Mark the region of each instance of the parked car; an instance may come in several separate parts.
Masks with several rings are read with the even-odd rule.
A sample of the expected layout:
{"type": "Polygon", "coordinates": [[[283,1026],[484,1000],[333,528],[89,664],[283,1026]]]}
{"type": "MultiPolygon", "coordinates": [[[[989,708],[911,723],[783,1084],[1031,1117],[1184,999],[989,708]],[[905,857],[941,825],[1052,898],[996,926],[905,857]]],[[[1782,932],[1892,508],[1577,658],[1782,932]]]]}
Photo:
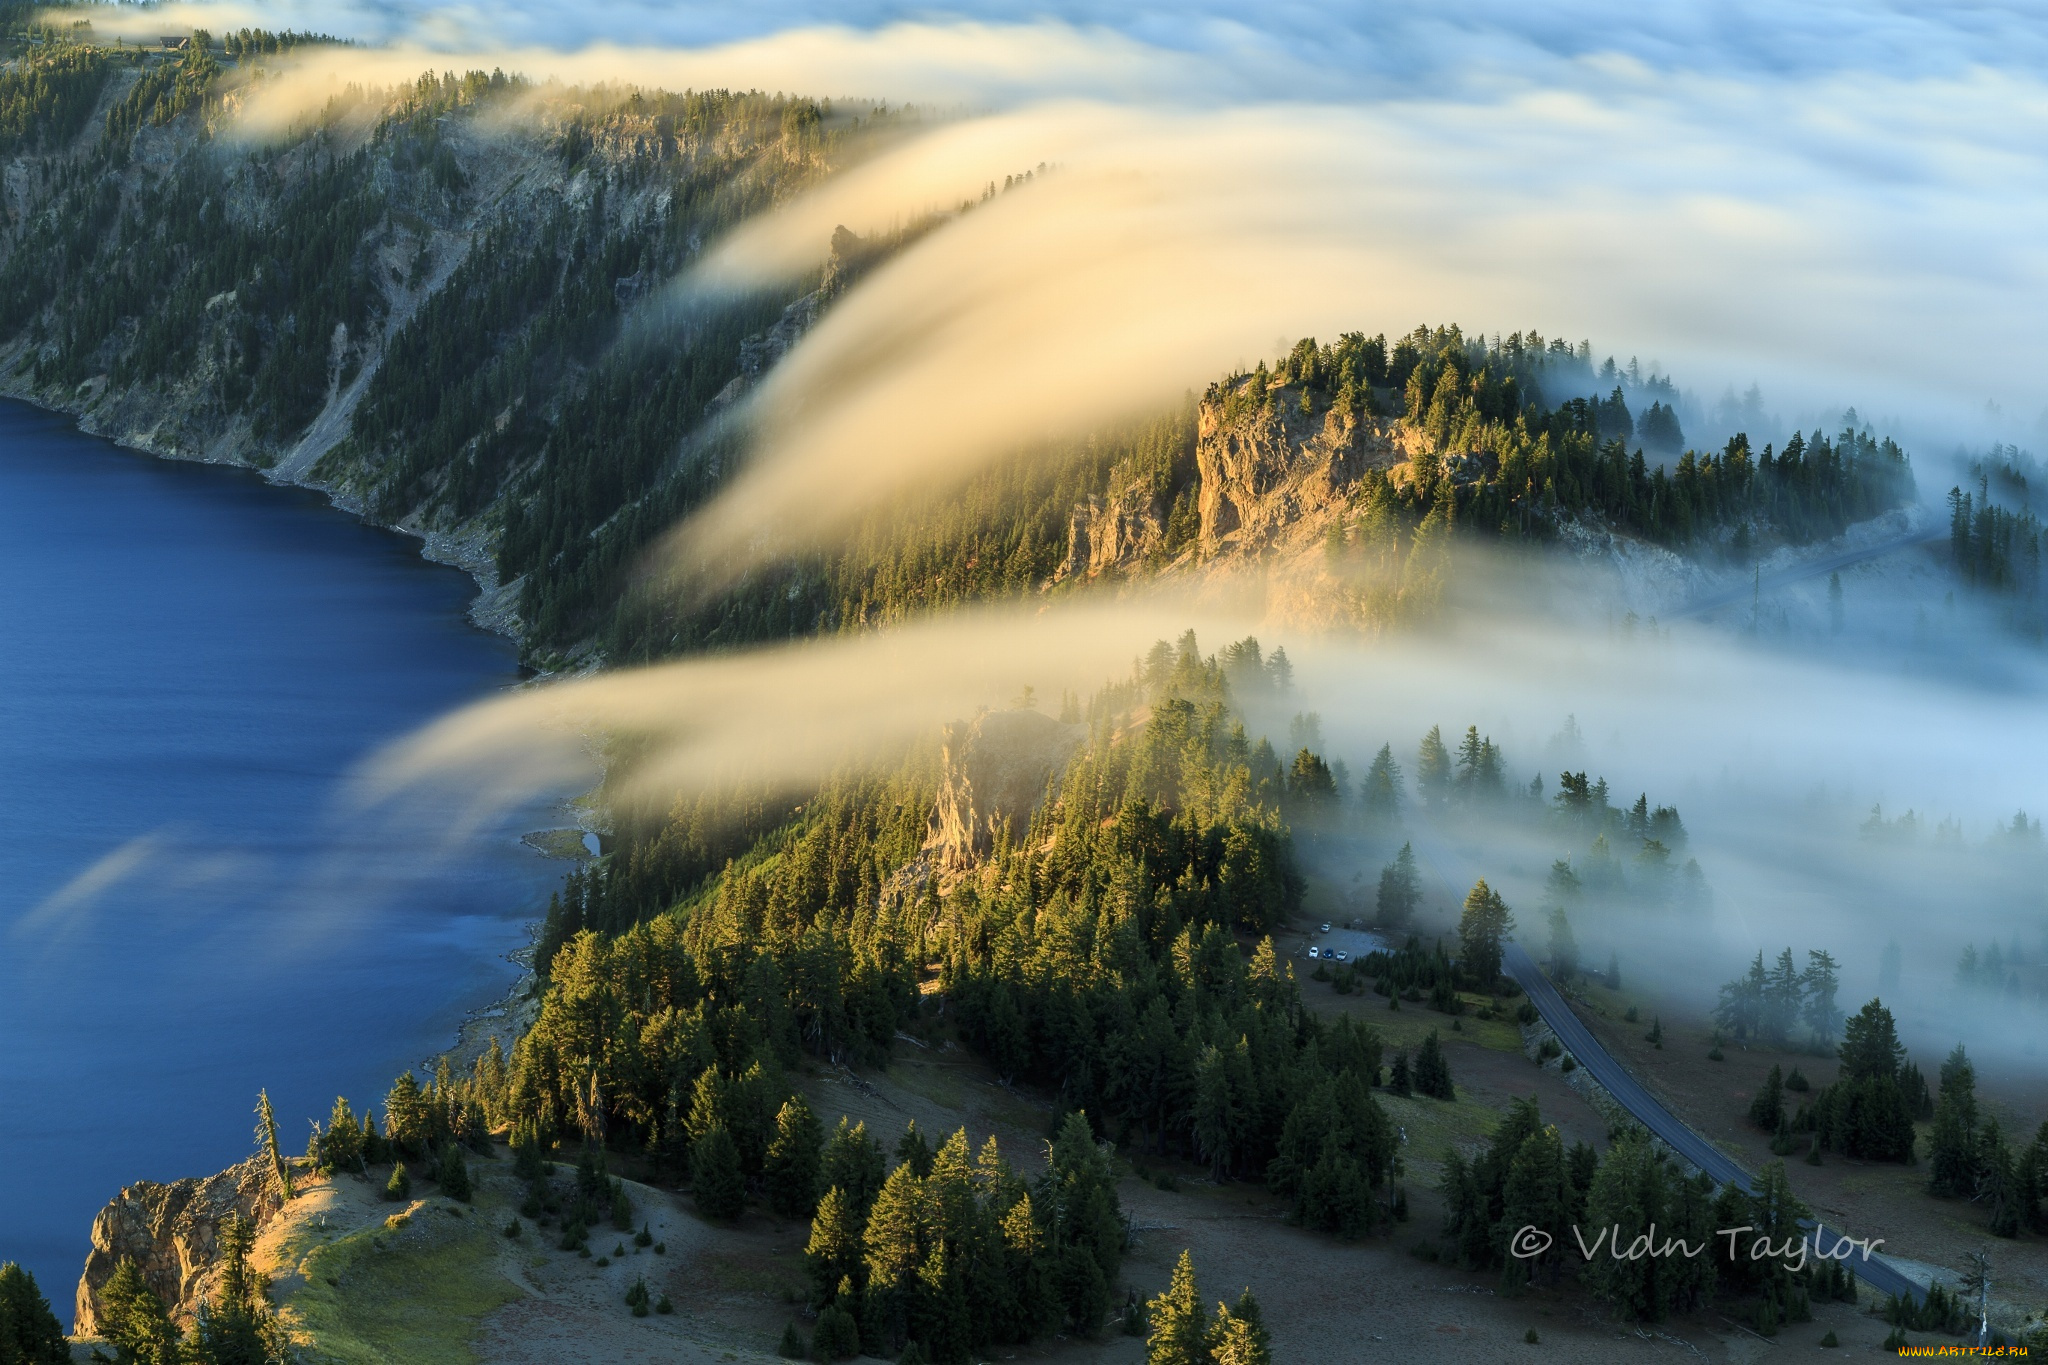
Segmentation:
{"type": "Polygon", "coordinates": [[[1328,955],[1340,962],[1347,960],[1347,954],[1341,950],[1335,950],[1328,955]]]}
{"type": "Polygon", "coordinates": [[[1327,934],[1327,933],[1331,932],[1331,923],[1325,922],[1320,925],[1319,932],[1327,934]]]}
{"type": "Polygon", "coordinates": [[[1307,949],[1307,957],[1311,959],[1317,959],[1320,955],[1318,948],[1312,946],[1307,949]]]}

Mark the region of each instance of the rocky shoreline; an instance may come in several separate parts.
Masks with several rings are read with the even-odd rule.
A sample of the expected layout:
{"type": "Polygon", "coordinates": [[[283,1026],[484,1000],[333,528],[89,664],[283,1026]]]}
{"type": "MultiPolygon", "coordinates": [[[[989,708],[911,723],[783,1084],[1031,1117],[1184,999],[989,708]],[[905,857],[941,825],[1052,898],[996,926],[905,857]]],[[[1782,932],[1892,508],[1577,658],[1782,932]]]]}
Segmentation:
{"type": "MultiPolygon", "coordinates": [[[[90,1247],[74,1296],[74,1337],[93,1338],[100,1332],[98,1294],[123,1259],[135,1261],[149,1284],[183,1322],[213,1290],[221,1223],[235,1213],[260,1226],[275,1210],[277,1201],[257,1163],[251,1159],[216,1173],[164,1183],[144,1180],[123,1188],[94,1218],[90,1247]]],[[[469,573],[479,589],[466,614],[477,628],[519,642],[521,634],[517,608],[519,581],[500,584],[483,527],[455,534],[378,521],[360,498],[311,476],[312,459],[283,459],[268,468],[223,449],[187,451],[154,439],[154,431],[118,429],[95,412],[104,385],[84,385],[82,403],[24,385],[17,373],[23,351],[19,346],[0,349],[0,396],[70,418],[82,430],[140,456],[252,470],[273,484],[322,493],[331,505],[367,524],[417,539],[421,558],[469,573]]],[[[506,956],[521,969],[504,995],[468,1011],[447,1051],[421,1060],[420,1069],[430,1071],[442,1056],[463,1071],[497,1039],[508,1054],[540,1008],[533,958],[541,924],[529,924],[527,945],[506,956]]],[[[540,856],[557,856],[536,846],[540,856]]]]}
{"type": "Polygon", "coordinates": [[[194,452],[157,437],[161,424],[147,429],[106,420],[111,410],[134,404],[101,404],[108,391],[102,378],[83,385],[70,399],[47,388],[37,389],[21,380],[27,345],[19,342],[0,348],[0,396],[71,418],[81,431],[109,441],[124,450],[158,459],[245,469],[258,474],[271,484],[321,493],[336,508],[369,525],[419,541],[421,558],[468,573],[479,589],[466,614],[478,628],[522,644],[522,624],[516,612],[521,579],[500,583],[486,528],[475,525],[452,533],[378,520],[361,497],[313,476],[313,467],[326,448],[308,451],[307,446],[328,423],[330,412],[347,398],[338,394],[301,442],[270,465],[240,456],[254,451],[251,441],[226,437],[194,452]]]}

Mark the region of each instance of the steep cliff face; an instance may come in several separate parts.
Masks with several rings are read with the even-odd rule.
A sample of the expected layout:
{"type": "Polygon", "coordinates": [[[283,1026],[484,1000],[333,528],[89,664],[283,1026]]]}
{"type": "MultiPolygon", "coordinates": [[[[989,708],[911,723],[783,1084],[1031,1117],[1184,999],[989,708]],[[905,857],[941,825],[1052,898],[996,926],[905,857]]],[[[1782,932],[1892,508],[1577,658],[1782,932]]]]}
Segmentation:
{"type": "Polygon", "coordinates": [[[1022,835],[1050,780],[1085,739],[1082,725],[1062,723],[1029,708],[996,712],[984,711],[971,720],[947,724],[942,739],[942,775],[927,847],[943,869],[958,870],[989,854],[1006,824],[1014,837],[1022,835]]]}
{"type": "Polygon", "coordinates": [[[1206,401],[1200,406],[1197,451],[1200,480],[1200,544],[1203,555],[1253,554],[1272,546],[1287,530],[1345,504],[1367,468],[1388,468],[1402,457],[1392,431],[1373,418],[1349,416],[1332,407],[1304,406],[1302,393],[1286,385],[1271,389],[1271,401],[1258,410],[1232,418],[1222,402],[1206,401]]]}
{"type": "Polygon", "coordinates": [[[1168,497],[1177,476],[1160,470],[1114,471],[1104,492],[1076,502],[1069,517],[1067,553],[1051,581],[1110,578],[1226,566],[1320,541],[1331,519],[1351,504],[1359,481],[1370,468],[1386,469],[1400,483],[1419,442],[1401,421],[1386,421],[1334,407],[1327,395],[1304,396],[1300,385],[1274,384],[1267,390],[1269,401],[1252,407],[1212,395],[1196,406],[1192,466],[1177,496],[1168,497]]]}
{"type": "Polygon", "coordinates": [[[95,72],[90,113],[51,102],[0,161],[0,391],[77,414],[86,428],[153,454],[263,468],[274,479],[323,488],[353,512],[424,537],[429,554],[473,571],[487,590],[487,624],[562,647],[600,627],[639,549],[726,473],[717,442],[694,464],[677,456],[690,433],[779,359],[831,295],[835,271],[854,272],[883,246],[845,234],[825,272],[786,291],[669,318],[662,292],[723,230],[832,173],[856,132],[885,116],[781,96],[540,88],[501,73],[429,74],[391,91],[349,90],[280,134],[251,140],[235,119],[252,81],[290,82],[262,53],[220,48],[147,53],[84,43],[66,49],[95,72]]]}
{"type": "Polygon", "coordinates": [[[94,1218],[90,1250],[76,1293],[74,1334],[95,1337],[101,1332],[100,1293],[122,1260],[132,1260],[181,1324],[188,1324],[201,1302],[214,1288],[222,1223],[236,1214],[260,1228],[281,1207],[264,1165],[252,1160],[205,1178],[188,1178],[165,1184],[143,1180],[126,1188],[94,1218]]]}
{"type": "Polygon", "coordinates": [[[1160,556],[1165,547],[1165,522],[1159,494],[1148,484],[1129,484],[1104,496],[1092,496],[1075,506],[1070,522],[1067,556],[1054,581],[1076,578],[1093,578],[1136,567],[1160,556]]]}

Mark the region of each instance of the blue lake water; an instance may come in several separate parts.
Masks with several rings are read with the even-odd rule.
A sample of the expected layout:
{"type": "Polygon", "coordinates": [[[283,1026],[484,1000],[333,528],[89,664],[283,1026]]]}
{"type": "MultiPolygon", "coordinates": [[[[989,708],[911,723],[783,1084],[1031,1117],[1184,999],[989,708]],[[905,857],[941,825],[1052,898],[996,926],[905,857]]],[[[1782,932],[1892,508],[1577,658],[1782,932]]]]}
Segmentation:
{"type": "Polygon", "coordinates": [[[359,1106],[381,1095],[397,1071],[449,1046],[464,1011],[502,994],[517,970],[505,960],[563,870],[516,842],[521,829],[554,822],[546,809],[523,811],[451,848],[432,808],[353,816],[342,797],[351,768],[379,746],[440,713],[517,680],[514,648],[465,621],[470,579],[419,559],[415,542],[361,525],[309,492],[271,487],[248,472],[164,462],[123,452],[49,413],[0,402],[0,1258],[28,1265],[66,1322],[93,1215],[124,1183],[212,1172],[250,1153],[256,1090],[267,1086],[292,1151],[340,1092],[359,1106]]]}

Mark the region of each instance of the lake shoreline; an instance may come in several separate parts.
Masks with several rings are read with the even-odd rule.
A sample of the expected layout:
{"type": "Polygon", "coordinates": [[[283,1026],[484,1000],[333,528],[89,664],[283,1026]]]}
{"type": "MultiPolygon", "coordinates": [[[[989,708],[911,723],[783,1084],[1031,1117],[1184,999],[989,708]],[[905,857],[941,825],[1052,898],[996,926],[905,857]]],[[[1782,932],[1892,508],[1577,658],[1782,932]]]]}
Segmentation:
{"type": "MultiPolygon", "coordinates": [[[[95,409],[106,390],[103,375],[78,387],[91,392],[83,403],[25,382],[21,374],[27,347],[0,347],[0,396],[69,418],[80,432],[106,441],[124,451],[166,461],[246,470],[273,486],[297,488],[323,495],[332,507],[369,526],[420,542],[418,552],[424,560],[462,571],[475,581],[477,592],[467,611],[468,620],[480,630],[512,640],[523,649],[525,642],[517,608],[522,578],[500,583],[495,558],[486,546],[487,528],[450,532],[384,521],[371,514],[363,498],[312,476],[323,448],[310,458],[296,458],[306,441],[268,465],[235,456],[236,443],[225,439],[193,453],[156,439],[156,427],[117,432],[98,419],[95,409]]],[[[309,426],[309,435],[326,425],[333,403],[309,426]]]]}
{"type": "MultiPolygon", "coordinates": [[[[70,420],[80,433],[100,439],[125,452],[159,460],[241,470],[261,477],[268,486],[301,489],[323,495],[331,507],[368,526],[417,542],[421,559],[466,573],[478,588],[464,615],[475,628],[525,646],[516,609],[520,579],[501,584],[483,533],[461,535],[385,522],[372,515],[363,499],[311,476],[311,461],[302,462],[303,473],[294,473],[289,458],[268,466],[206,451],[187,453],[151,440],[151,433],[131,432],[125,439],[93,422],[92,403],[69,404],[19,381],[20,354],[0,351],[0,399],[9,399],[70,420]]],[[[506,1021],[511,1034],[501,1040],[508,1053],[537,1010],[537,975],[532,958],[543,920],[527,923],[528,946],[505,956],[522,969],[507,992],[467,1011],[449,1050],[423,1060],[421,1069],[428,1072],[443,1054],[457,1067],[464,1067],[487,1050],[497,1021],[506,1021]]],[[[535,679],[551,675],[537,670],[535,679]]]]}
{"type": "MultiPolygon", "coordinates": [[[[98,528],[128,524],[149,528],[145,539],[161,531],[170,538],[163,543],[181,547],[179,536],[190,537],[181,511],[192,504],[231,509],[239,504],[251,527],[263,525],[266,503],[275,509],[285,530],[253,533],[251,547],[234,551],[244,555],[260,553],[254,544],[268,538],[290,544],[296,557],[300,533],[293,529],[301,520],[331,515],[329,511],[343,513],[347,522],[378,532],[390,532],[409,537],[414,543],[405,549],[418,552],[416,560],[463,571],[472,583],[458,587],[452,580],[441,579],[441,586],[413,599],[412,617],[403,619],[424,620],[437,618],[442,624],[429,628],[454,638],[470,631],[477,644],[448,656],[449,660],[464,659],[482,649],[485,638],[519,644],[519,625],[516,613],[518,583],[499,585],[481,532],[467,536],[424,531],[403,525],[390,525],[370,515],[360,499],[302,473],[295,478],[281,468],[267,469],[245,459],[221,458],[210,452],[169,448],[133,433],[111,430],[89,409],[90,403],[60,401],[62,396],[30,389],[20,376],[10,374],[0,381],[0,398],[20,404],[13,421],[31,443],[47,441],[61,457],[53,469],[84,471],[96,467],[95,461],[114,462],[116,451],[122,459],[145,455],[152,462],[223,467],[262,475],[265,486],[320,494],[318,499],[289,494],[280,500],[255,491],[255,484],[243,480],[215,481],[201,480],[191,485],[193,492],[172,494],[168,502],[159,501],[171,485],[157,485],[146,501],[125,507],[117,498],[111,505],[102,500],[100,484],[80,485],[76,491],[86,496],[70,496],[69,504],[77,516],[66,515],[65,525],[75,519],[79,526],[96,528],[85,544],[98,546],[85,562],[100,564],[92,577],[99,582],[112,582],[125,566],[119,556],[108,556],[113,543],[105,541],[98,528]],[[218,495],[199,491],[209,487],[221,490],[218,495]],[[99,444],[99,454],[92,453],[91,444],[99,444]],[[78,437],[90,438],[81,444],[78,437]]],[[[434,989],[430,978],[420,998],[433,1003],[440,1022],[422,1031],[428,1036],[415,1036],[410,1045],[388,1054],[393,1069],[418,1067],[430,1073],[435,1059],[446,1055],[452,1064],[466,1070],[473,1058],[487,1050],[494,1035],[509,1053],[538,1010],[537,981],[531,956],[543,921],[539,912],[546,904],[547,887],[542,884],[537,905],[524,891],[509,902],[493,892],[489,898],[501,909],[511,909],[504,926],[524,938],[523,945],[506,952],[508,933],[500,932],[495,943],[485,947],[485,956],[469,959],[478,966],[491,966],[487,981],[477,981],[474,972],[465,971],[442,977],[440,989],[434,989]],[[423,1045],[430,1048],[442,1041],[448,1046],[421,1059],[419,1050],[423,1045]],[[508,986],[499,962],[510,962],[515,970],[508,986]]],[[[150,1162],[131,1163],[120,1159],[119,1144],[113,1144],[111,1168],[103,1161],[81,1163],[70,1183],[78,1187],[68,1195],[53,1198],[52,1213],[57,1216],[32,1229],[43,1241],[39,1252],[33,1239],[24,1249],[30,1262],[40,1258],[45,1275],[58,1271],[58,1264],[69,1259],[67,1229],[76,1215],[65,1213],[63,1205],[73,1203],[89,1190],[103,1191],[93,1196],[99,1201],[115,1195],[114,1184],[126,1189],[143,1175],[160,1181],[176,1178],[179,1173],[207,1171],[233,1157],[225,1149],[212,1157],[198,1147],[217,1148],[219,1144],[210,1138],[199,1144],[183,1144],[190,1148],[182,1157],[172,1157],[168,1168],[151,1169],[150,1162]]],[[[297,582],[288,573],[274,581],[289,587],[271,593],[278,600],[270,610],[298,615],[299,625],[284,634],[331,641],[332,646],[323,647],[328,655],[343,650],[343,657],[379,659],[376,649],[364,653],[352,642],[351,630],[378,617],[336,616],[332,622],[321,619],[330,613],[323,603],[330,584],[354,582],[346,573],[338,579],[322,577],[297,582]]],[[[438,676],[444,685],[448,674],[421,673],[407,666],[391,676],[399,685],[388,694],[399,703],[393,718],[402,728],[388,732],[395,735],[444,713],[448,702],[433,703],[429,709],[407,716],[402,699],[413,694],[414,676],[424,680],[438,676]]],[[[360,552],[334,546],[337,535],[345,548],[351,538],[338,532],[321,532],[314,541],[328,547],[321,553],[349,554],[351,560],[369,565],[370,580],[393,571],[373,567],[379,558],[395,566],[412,555],[396,555],[389,549],[368,548],[369,559],[356,559],[360,552]]],[[[483,685],[485,697],[497,689],[519,687],[534,681],[532,671],[518,666],[515,658],[505,658],[498,671],[474,679],[483,685]]],[[[167,577],[158,572],[156,583],[191,583],[194,591],[204,592],[205,579],[189,580],[183,575],[167,577]]],[[[158,756],[158,762],[179,750],[175,740],[160,749],[146,747],[142,752],[158,756]]],[[[363,1078],[337,1076],[333,1083],[354,1092],[363,1078]]],[[[58,486],[69,488],[79,480],[95,477],[81,472],[59,478],[58,486]]],[[[224,1052],[221,1066],[214,1069],[218,1076],[226,1076],[236,1068],[224,1052]]],[[[148,485],[150,481],[123,477],[116,480],[114,487],[148,485]]],[[[240,545],[241,537],[237,534],[222,538],[216,535],[212,543],[240,545]]],[[[536,885],[543,869],[558,883],[559,870],[536,864],[536,885]]],[[[258,1079],[267,1079],[274,1096],[277,1092],[276,1072],[266,1072],[258,1079]]],[[[511,653],[502,643],[490,646],[488,652],[500,656],[511,653]]],[[[48,1285],[61,1309],[63,1296],[57,1282],[48,1285]]],[[[283,770],[256,762],[257,769],[268,772],[289,771],[289,763],[283,770]]],[[[235,696],[233,686],[208,694],[221,697],[235,696]]],[[[544,852],[522,847],[520,853],[543,858],[544,852]]],[[[290,690],[296,695],[317,695],[319,688],[305,694],[294,684],[290,690]]],[[[259,566],[256,580],[270,579],[271,575],[259,566]]],[[[384,640],[409,637],[380,633],[375,639],[384,640]]],[[[386,691],[380,672],[374,691],[386,691]]],[[[136,599],[136,592],[126,592],[115,600],[136,599]]],[[[393,708],[378,704],[368,710],[391,712],[393,708]]],[[[221,676],[231,682],[244,675],[232,673],[221,676]]],[[[492,855],[502,866],[504,849],[492,855]]],[[[151,600],[154,594],[143,590],[140,600],[151,600]]],[[[373,538],[355,542],[373,548],[373,538]]],[[[276,807],[255,806],[249,809],[276,811],[276,807]]],[[[347,676],[335,673],[330,664],[326,677],[347,676]]],[[[224,753],[239,752],[232,741],[224,753]]],[[[159,612],[152,621],[171,619],[159,612]]],[[[339,1069],[346,1072],[360,1068],[345,1065],[339,1069]]],[[[0,374],[11,368],[0,361],[0,374]]],[[[573,797],[562,798],[565,810],[573,797]]],[[[278,714],[289,716],[289,708],[283,708],[278,714]]],[[[510,841],[519,842],[515,829],[510,841]]],[[[570,820],[578,820],[578,813],[570,813],[570,820]]],[[[70,659],[71,654],[49,656],[70,659]]],[[[338,520],[330,524],[339,527],[345,523],[338,520]]],[[[188,680],[186,695],[190,696],[191,685],[188,680]]],[[[64,1274],[76,1273],[65,1266],[64,1274]]],[[[252,638],[271,639],[268,634],[252,638]]],[[[360,709],[349,714],[362,715],[360,709]]]]}
{"type": "MultiPolygon", "coordinates": [[[[330,506],[363,524],[417,542],[420,558],[468,574],[478,589],[465,614],[475,628],[525,645],[516,611],[519,580],[500,584],[494,559],[484,547],[482,533],[466,536],[383,522],[370,513],[364,500],[306,473],[295,478],[286,459],[269,467],[207,452],[187,453],[155,443],[147,433],[132,433],[125,439],[93,423],[90,405],[67,405],[18,381],[19,354],[0,353],[0,396],[69,419],[78,430],[128,453],[166,461],[241,470],[261,477],[269,486],[301,489],[323,495],[330,506]]],[[[532,956],[542,920],[528,923],[529,946],[507,956],[522,968],[508,993],[468,1010],[450,1049],[421,1063],[426,1071],[443,1054],[455,1065],[465,1065],[488,1049],[490,1022],[499,1019],[516,1021],[511,1037],[502,1040],[508,1050],[530,1022],[532,1011],[519,1008],[537,981],[532,956]]],[[[551,675],[536,671],[535,679],[551,675]]]]}

